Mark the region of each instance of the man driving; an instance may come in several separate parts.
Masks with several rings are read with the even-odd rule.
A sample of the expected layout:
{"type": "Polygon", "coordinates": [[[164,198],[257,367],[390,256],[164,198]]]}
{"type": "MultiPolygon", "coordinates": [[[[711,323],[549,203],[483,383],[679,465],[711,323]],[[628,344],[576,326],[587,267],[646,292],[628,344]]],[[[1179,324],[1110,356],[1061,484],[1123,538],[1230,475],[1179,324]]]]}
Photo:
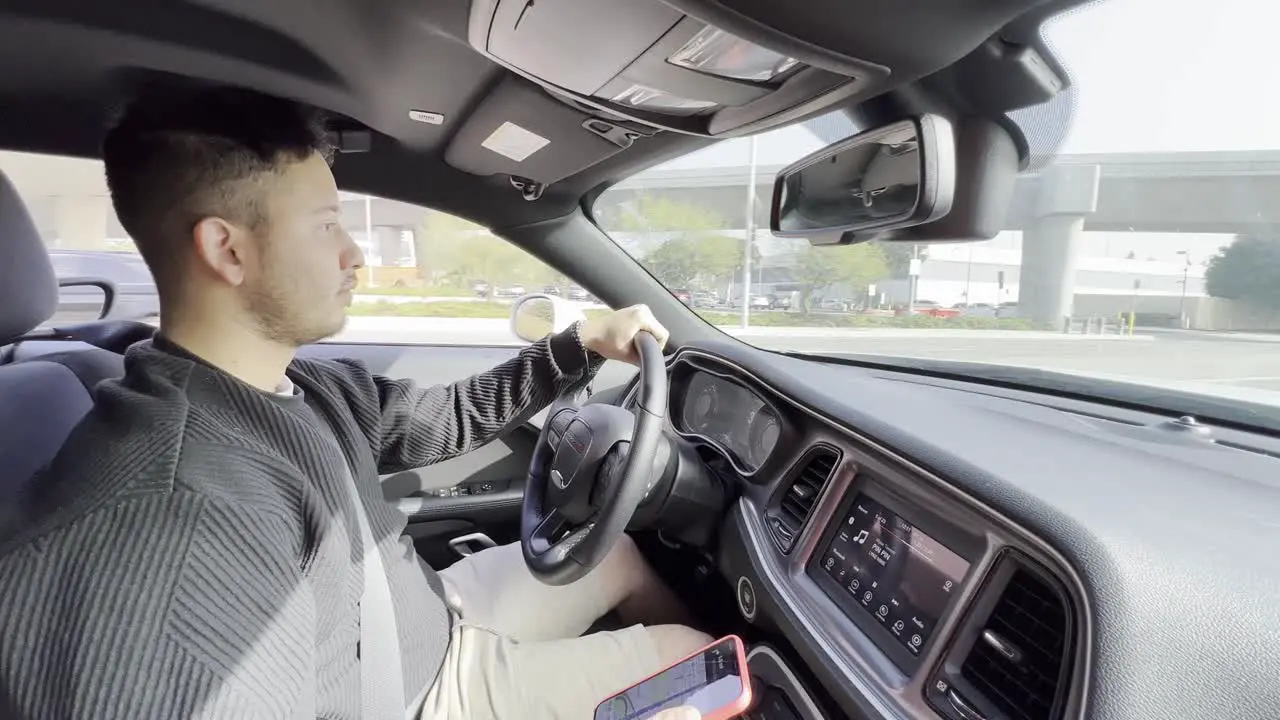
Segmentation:
{"type": "Polygon", "coordinates": [[[437,574],[420,561],[404,531],[407,519],[383,499],[378,475],[411,470],[469,452],[530,418],[564,392],[589,380],[604,359],[635,361],[633,338],[645,330],[664,343],[666,332],[644,306],[631,307],[542,339],[492,370],[448,386],[423,388],[372,374],[357,362],[296,358],[297,349],[341,330],[363,257],[340,223],[339,199],[321,120],[297,104],[240,89],[144,93],[126,111],[102,144],[114,210],[153,273],[162,301],[157,336],[129,348],[124,379],[99,385],[95,405],[21,503],[19,525],[0,528],[0,712],[4,717],[121,719],[194,717],[313,718],[589,718],[598,702],[710,643],[626,536],[586,578],[561,588],[543,584],[529,574],[518,544],[482,551],[437,574]],[[370,595],[385,592],[401,667],[370,667],[368,639],[370,595]],[[622,631],[582,634],[610,609],[631,625],[622,631]]]}

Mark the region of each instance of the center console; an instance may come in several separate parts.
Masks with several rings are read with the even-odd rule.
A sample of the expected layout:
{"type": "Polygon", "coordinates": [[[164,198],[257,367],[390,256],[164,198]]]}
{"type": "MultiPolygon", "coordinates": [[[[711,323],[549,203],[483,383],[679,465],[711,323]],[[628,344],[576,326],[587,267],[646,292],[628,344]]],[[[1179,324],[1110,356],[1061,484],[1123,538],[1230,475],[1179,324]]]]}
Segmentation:
{"type": "Polygon", "coordinates": [[[982,539],[963,531],[922,508],[898,497],[868,477],[861,476],[854,481],[829,526],[824,531],[806,569],[810,579],[908,676],[917,668],[945,615],[950,612],[970,577],[970,568],[982,553],[982,539]]]}
{"type": "Polygon", "coordinates": [[[766,645],[755,645],[748,654],[748,666],[754,685],[755,700],[751,709],[743,716],[743,720],[825,720],[825,715],[821,712],[806,688],[778,653],[766,645]]]}

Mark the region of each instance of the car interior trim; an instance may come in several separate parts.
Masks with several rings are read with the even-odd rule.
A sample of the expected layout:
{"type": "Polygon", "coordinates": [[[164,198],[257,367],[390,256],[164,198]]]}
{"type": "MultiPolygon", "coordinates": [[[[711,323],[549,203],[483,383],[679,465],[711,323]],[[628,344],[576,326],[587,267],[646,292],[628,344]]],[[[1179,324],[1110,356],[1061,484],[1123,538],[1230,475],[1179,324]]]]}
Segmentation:
{"type": "Polygon", "coordinates": [[[777,598],[804,633],[793,639],[802,642],[806,633],[838,667],[860,696],[873,703],[873,710],[887,717],[937,717],[925,698],[926,683],[937,670],[1004,548],[1018,549],[1045,566],[1068,588],[1078,641],[1073,648],[1071,685],[1061,690],[1069,699],[1064,717],[1083,717],[1082,689],[1090,683],[1093,621],[1083,582],[1069,562],[1056,549],[999,512],[903,456],[836,420],[795,402],[741,365],[696,348],[681,348],[668,364],[689,360],[720,364],[755,386],[773,394],[833,433],[834,437],[811,438],[796,450],[799,458],[817,441],[844,447],[843,460],[817,498],[812,513],[799,534],[790,558],[777,551],[764,520],[764,504],[748,496],[741,497],[733,513],[751,547],[748,553],[765,587],[757,594],[777,598]],[[938,515],[962,511],[968,518],[987,524],[986,550],[981,557],[969,558],[972,564],[959,596],[944,615],[920,658],[919,668],[910,677],[893,665],[877,645],[848,619],[807,574],[805,569],[860,471],[868,471],[883,484],[892,484],[891,478],[906,476],[924,483],[926,488],[892,486],[910,502],[938,515]],[[946,502],[958,503],[960,507],[947,507],[946,502]]]}
{"type": "Polygon", "coordinates": [[[770,646],[761,644],[753,647],[747,655],[748,667],[752,676],[767,684],[781,688],[795,711],[801,716],[801,720],[824,720],[825,716],[821,711],[812,696],[787,662],[770,646]]]}

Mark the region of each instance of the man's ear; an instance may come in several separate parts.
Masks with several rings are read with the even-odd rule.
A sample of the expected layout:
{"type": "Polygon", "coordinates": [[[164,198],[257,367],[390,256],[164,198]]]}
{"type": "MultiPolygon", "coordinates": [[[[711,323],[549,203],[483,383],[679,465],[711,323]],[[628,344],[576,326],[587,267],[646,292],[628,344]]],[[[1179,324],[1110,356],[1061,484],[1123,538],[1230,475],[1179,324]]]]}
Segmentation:
{"type": "Polygon", "coordinates": [[[198,260],[207,270],[231,285],[238,286],[244,282],[246,272],[245,265],[248,250],[245,234],[241,229],[221,218],[215,217],[207,217],[198,222],[193,229],[193,240],[198,260]]]}

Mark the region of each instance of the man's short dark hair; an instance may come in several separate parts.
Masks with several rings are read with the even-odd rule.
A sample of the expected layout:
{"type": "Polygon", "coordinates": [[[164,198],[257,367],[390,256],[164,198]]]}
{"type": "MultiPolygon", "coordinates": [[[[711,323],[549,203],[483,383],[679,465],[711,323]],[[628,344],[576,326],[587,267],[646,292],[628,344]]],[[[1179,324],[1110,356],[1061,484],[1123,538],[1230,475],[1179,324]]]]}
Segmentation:
{"type": "Polygon", "coordinates": [[[153,89],[136,97],[104,139],[103,150],[106,178],[117,216],[149,266],[163,297],[178,281],[179,254],[190,246],[191,231],[200,221],[213,215],[258,230],[268,221],[255,181],[291,162],[303,161],[318,152],[331,159],[322,116],[305,105],[243,89],[221,87],[196,89],[153,89]]]}

